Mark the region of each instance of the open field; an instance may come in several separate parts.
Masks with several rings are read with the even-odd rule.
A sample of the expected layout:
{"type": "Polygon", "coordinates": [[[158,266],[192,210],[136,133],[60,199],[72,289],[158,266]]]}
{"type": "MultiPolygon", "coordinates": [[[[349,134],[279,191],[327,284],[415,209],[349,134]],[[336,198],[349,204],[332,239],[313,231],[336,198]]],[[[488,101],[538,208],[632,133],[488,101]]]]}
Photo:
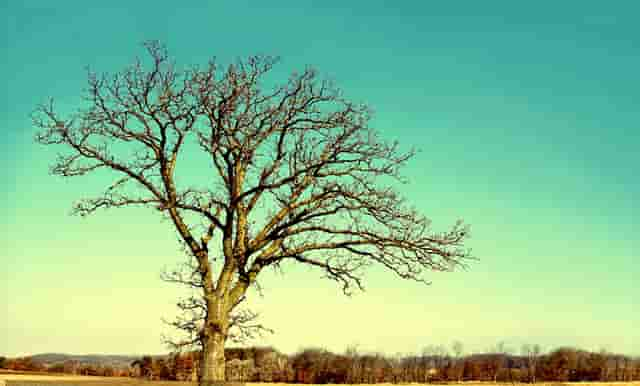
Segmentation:
{"type": "MultiPolygon", "coordinates": [[[[120,385],[127,386],[196,386],[196,383],[184,382],[149,381],[127,378],[63,375],[19,374],[0,373],[0,386],[74,386],[78,385],[83,386],[116,386],[120,385]]],[[[640,386],[640,382],[584,382],[574,383],[558,382],[536,383],[537,386],[588,385],[609,386],[640,386]]],[[[464,382],[457,385],[470,386],[512,386],[515,384],[507,383],[477,382],[464,382]]],[[[231,383],[235,385],[258,386],[288,386],[293,384],[277,383],[231,383]]],[[[392,386],[392,384],[384,384],[382,383],[375,386],[392,386]]],[[[399,384],[404,385],[419,386],[420,384],[406,384],[399,384]]],[[[529,384],[518,384],[521,385],[532,386],[529,384]]],[[[367,386],[365,385],[355,385],[358,386],[367,386]]]]}

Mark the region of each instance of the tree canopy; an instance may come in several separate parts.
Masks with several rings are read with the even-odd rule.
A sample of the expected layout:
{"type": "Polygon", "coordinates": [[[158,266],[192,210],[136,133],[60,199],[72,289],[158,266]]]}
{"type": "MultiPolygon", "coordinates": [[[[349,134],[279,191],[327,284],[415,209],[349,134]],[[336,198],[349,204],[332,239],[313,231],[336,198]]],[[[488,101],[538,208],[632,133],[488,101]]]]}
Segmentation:
{"type": "Polygon", "coordinates": [[[405,182],[399,171],[415,152],[402,150],[397,142],[387,142],[370,126],[371,108],[348,100],[333,83],[319,78],[314,68],[293,73],[285,83],[268,89],[263,82],[278,59],[266,56],[253,56],[222,67],[212,60],[207,66],[177,70],[164,47],[154,41],[145,45],[151,59],[148,70],[141,60],[114,75],[89,73],[85,102],[71,117],[61,117],[52,102],[40,105],[34,114],[34,123],[40,130],[35,139],[44,145],[58,145],[63,151],[51,167],[52,174],[68,177],[84,176],[105,168],[118,176],[109,182],[101,196],[79,200],[73,212],[85,216],[97,210],[130,206],[149,206],[163,213],[173,224],[193,260],[187,271],[175,270],[167,278],[201,289],[201,295],[185,306],[203,309],[202,322],[190,326],[198,341],[206,347],[223,345],[230,333],[233,311],[244,300],[246,292],[265,268],[289,261],[317,267],[348,293],[363,286],[364,267],[375,263],[395,273],[399,278],[428,283],[424,273],[431,271],[449,271],[462,266],[471,257],[464,244],[469,234],[468,227],[460,221],[444,232],[433,231],[429,219],[407,203],[387,179],[405,182]],[[175,167],[195,151],[203,155],[204,162],[193,170],[185,171],[199,182],[189,185],[175,167]]]}

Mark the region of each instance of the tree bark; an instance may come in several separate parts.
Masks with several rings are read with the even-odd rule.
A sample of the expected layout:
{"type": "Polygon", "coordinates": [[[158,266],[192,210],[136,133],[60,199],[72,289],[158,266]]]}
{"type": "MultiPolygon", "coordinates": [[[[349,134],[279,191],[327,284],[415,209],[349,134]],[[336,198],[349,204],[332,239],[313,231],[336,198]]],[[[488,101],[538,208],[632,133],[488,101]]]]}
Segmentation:
{"type": "Polygon", "coordinates": [[[208,386],[219,385],[225,381],[225,356],[224,349],[226,337],[225,332],[220,329],[214,329],[214,331],[210,331],[203,343],[203,347],[202,360],[200,366],[201,369],[200,386],[208,386]]]}

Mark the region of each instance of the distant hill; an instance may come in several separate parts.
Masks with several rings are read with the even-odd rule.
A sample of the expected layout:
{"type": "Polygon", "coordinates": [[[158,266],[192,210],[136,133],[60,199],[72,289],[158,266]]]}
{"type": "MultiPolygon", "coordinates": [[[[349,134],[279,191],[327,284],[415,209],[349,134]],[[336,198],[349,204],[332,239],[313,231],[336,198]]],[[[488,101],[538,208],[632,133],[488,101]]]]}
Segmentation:
{"type": "MultiPolygon", "coordinates": [[[[31,356],[32,360],[47,366],[63,363],[67,361],[77,361],[82,365],[105,366],[110,366],[116,368],[126,368],[134,361],[141,358],[141,356],[125,355],[94,354],[76,355],[60,353],[44,353],[31,356]]],[[[162,358],[166,358],[166,356],[160,355],[153,355],[153,359],[162,358]]]]}

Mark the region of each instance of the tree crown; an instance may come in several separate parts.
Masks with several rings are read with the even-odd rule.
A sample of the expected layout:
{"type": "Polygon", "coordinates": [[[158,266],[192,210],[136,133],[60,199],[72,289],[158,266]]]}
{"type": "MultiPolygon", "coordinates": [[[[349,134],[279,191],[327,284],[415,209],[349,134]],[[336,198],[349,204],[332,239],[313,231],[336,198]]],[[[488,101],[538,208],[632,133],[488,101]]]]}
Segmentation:
{"type": "Polygon", "coordinates": [[[89,74],[85,105],[66,120],[57,113],[52,102],[39,106],[34,115],[34,123],[40,130],[35,139],[44,145],[58,145],[65,150],[51,167],[52,174],[68,177],[87,175],[104,168],[119,175],[99,197],[83,199],[74,206],[74,214],[87,215],[101,209],[138,205],[154,207],[170,218],[195,261],[190,276],[173,277],[203,289],[206,294],[229,298],[230,309],[243,299],[247,287],[255,283],[257,275],[266,267],[292,261],[321,268],[328,278],[337,281],[348,294],[353,287],[362,288],[362,268],[375,262],[403,278],[427,283],[423,273],[433,270],[445,271],[464,266],[471,254],[463,245],[470,232],[461,221],[445,232],[433,232],[429,219],[408,205],[395,188],[381,185],[381,178],[389,177],[402,181],[400,169],[411,157],[414,151],[402,152],[396,142],[385,142],[369,125],[371,112],[367,106],[349,101],[331,82],[319,79],[316,71],[310,68],[292,74],[285,83],[267,90],[262,81],[278,60],[265,56],[254,56],[222,68],[213,60],[206,66],[177,71],[163,46],[153,41],[145,45],[152,61],[149,69],[139,60],[121,72],[111,75],[89,74]],[[207,160],[197,172],[198,186],[185,185],[175,171],[182,153],[199,150],[207,160]],[[209,262],[220,261],[219,271],[214,273],[209,262]],[[213,239],[220,241],[214,251],[208,250],[213,239]]]}

